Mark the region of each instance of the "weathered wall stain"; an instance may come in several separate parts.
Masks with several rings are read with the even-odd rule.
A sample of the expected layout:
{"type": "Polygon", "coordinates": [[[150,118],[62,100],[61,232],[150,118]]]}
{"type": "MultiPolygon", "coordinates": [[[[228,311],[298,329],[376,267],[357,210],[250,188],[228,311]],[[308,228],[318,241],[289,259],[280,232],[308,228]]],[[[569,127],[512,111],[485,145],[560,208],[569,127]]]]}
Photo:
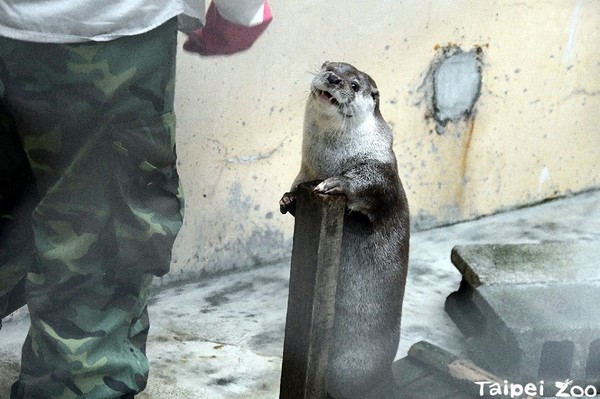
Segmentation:
{"type": "Polygon", "coordinates": [[[449,220],[460,220],[467,193],[466,189],[469,177],[469,160],[472,140],[476,130],[477,102],[481,95],[484,71],[484,50],[489,48],[489,44],[477,45],[466,51],[457,44],[449,43],[444,46],[436,44],[434,48],[435,53],[415,93],[417,99],[414,103],[423,114],[428,128],[431,151],[444,169],[441,173],[446,175],[444,181],[437,183],[456,201],[444,207],[445,211],[435,216],[415,214],[413,218],[416,228],[425,228],[439,222],[440,217],[449,220]],[[449,168],[449,164],[455,165],[449,168]]]}
{"type": "Polygon", "coordinates": [[[457,202],[459,207],[464,207],[465,203],[466,188],[467,182],[468,165],[471,143],[475,129],[475,118],[473,117],[467,119],[467,127],[464,134],[463,143],[462,156],[460,164],[460,181],[458,185],[457,202]]]}
{"type": "Polygon", "coordinates": [[[469,118],[473,112],[473,108],[480,94],[481,84],[481,67],[478,54],[482,53],[474,51],[464,52],[456,46],[452,55],[446,52],[445,58],[439,62],[433,74],[433,114],[436,120],[440,125],[444,126],[450,121],[455,122],[463,118],[469,118]]]}
{"type": "Polygon", "coordinates": [[[474,116],[476,102],[480,95],[482,84],[483,46],[477,46],[466,52],[457,44],[449,44],[445,46],[435,45],[434,48],[437,52],[432,61],[417,92],[422,96],[415,104],[425,104],[426,108],[425,119],[435,119],[436,123],[435,131],[440,135],[445,133],[446,127],[449,123],[457,123],[465,121],[474,116]]]}

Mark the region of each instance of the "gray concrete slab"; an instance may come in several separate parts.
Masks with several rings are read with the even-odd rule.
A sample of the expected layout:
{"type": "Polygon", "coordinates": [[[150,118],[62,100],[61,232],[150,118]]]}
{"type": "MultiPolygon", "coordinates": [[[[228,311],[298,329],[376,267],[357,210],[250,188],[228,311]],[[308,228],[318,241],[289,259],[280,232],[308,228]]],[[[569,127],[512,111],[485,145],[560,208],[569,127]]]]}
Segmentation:
{"type": "Polygon", "coordinates": [[[600,296],[600,241],[567,241],[529,244],[492,244],[459,246],[453,249],[452,260],[464,277],[460,292],[449,297],[447,309],[472,344],[470,354],[481,366],[506,378],[528,381],[563,377],[596,383],[600,381],[600,359],[595,354],[594,345],[600,342],[600,307],[598,303],[600,296]]]}
{"type": "Polygon", "coordinates": [[[482,285],[549,283],[580,282],[584,283],[595,282],[600,282],[600,241],[557,241],[553,242],[513,244],[478,244],[457,246],[452,252],[452,261],[471,286],[476,288],[482,285]]]}

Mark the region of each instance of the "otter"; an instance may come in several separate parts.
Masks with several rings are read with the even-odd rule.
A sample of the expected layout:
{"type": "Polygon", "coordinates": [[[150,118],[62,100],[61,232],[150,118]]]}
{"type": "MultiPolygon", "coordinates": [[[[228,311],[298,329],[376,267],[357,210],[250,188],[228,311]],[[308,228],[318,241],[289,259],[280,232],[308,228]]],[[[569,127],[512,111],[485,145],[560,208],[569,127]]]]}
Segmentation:
{"type": "Polygon", "coordinates": [[[399,345],[401,313],[408,263],[409,241],[409,211],[406,196],[398,174],[396,158],[392,148],[393,132],[380,113],[378,89],[374,79],[347,63],[326,61],[313,79],[306,106],[300,170],[289,191],[280,199],[280,212],[295,214],[295,192],[300,182],[321,181],[314,189],[317,193],[345,195],[347,207],[345,216],[333,331],[328,369],[328,394],[335,399],[376,397],[380,399],[393,396],[393,392],[387,391],[372,393],[380,388],[393,386],[391,367],[399,345]]]}

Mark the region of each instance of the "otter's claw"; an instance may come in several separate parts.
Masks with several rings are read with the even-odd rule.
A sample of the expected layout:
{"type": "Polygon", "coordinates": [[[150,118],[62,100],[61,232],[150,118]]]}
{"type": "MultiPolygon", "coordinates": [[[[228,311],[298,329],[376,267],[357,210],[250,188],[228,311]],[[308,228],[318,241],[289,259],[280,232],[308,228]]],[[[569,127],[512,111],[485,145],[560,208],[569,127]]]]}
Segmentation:
{"type": "Polygon", "coordinates": [[[327,179],[323,181],[314,188],[314,191],[323,194],[345,194],[347,191],[347,185],[348,185],[347,181],[344,177],[340,177],[336,176],[336,177],[327,178],[327,179]]]}
{"type": "Polygon", "coordinates": [[[294,216],[295,215],[296,205],[296,198],[295,193],[289,192],[283,195],[279,202],[280,207],[280,211],[283,215],[284,214],[288,212],[292,215],[294,216]]]}

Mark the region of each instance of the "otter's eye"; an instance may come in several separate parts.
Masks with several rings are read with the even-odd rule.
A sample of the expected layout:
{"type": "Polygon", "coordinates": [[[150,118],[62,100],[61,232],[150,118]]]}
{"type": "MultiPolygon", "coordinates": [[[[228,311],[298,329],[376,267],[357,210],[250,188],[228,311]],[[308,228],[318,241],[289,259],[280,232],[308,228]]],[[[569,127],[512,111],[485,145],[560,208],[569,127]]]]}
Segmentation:
{"type": "Polygon", "coordinates": [[[356,82],[352,82],[351,84],[351,88],[352,88],[354,92],[358,92],[360,88],[359,84],[356,82]]]}

